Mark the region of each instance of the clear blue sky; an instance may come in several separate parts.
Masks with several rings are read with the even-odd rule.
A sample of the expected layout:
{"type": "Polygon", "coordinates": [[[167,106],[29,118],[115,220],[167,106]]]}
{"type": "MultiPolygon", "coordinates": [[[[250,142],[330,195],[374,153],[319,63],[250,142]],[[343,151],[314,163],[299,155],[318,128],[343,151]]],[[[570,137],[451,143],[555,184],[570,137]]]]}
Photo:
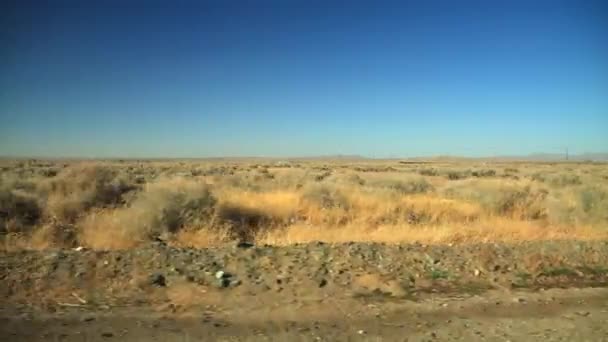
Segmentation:
{"type": "Polygon", "coordinates": [[[111,157],[298,156],[307,155],[354,154],[377,157],[433,155],[507,155],[543,152],[559,153],[569,146],[571,153],[608,152],[608,2],[604,1],[367,1],[119,1],[41,1],[33,2],[13,0],[0,4],[0,155],[111,157]]]}

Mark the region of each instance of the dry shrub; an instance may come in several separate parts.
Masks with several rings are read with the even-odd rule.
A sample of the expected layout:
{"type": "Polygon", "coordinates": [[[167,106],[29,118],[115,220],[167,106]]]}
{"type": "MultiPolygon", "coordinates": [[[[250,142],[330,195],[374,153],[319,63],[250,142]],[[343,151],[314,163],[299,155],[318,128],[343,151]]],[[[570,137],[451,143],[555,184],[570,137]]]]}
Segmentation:
{"type": "Polygon", "coordinates": [[[418,170],[418,172],[420,175],[427,176],[436,176],[440,173],[434,168],[425,168],[418,170]]]}
{"type": "Polygon", "coordinates": [[[29,193],[35,193],[39,179],[35,177],[28,177],[16,174],[13,172],[7,172],[5,173],[0,173],[0,191],[18,190],[29,193]]]}
{"type": "Polygon", "coordinates": [[[298,222],[310,225],[331,226],[340,226],[352,223],[357,223],[367,226],[377,224],[396,223],[413,223],[464,222],[475,221],[481,214],[482,208],[477,204],[441,198],[433,195],[405,195],[387,188],[357,187],[352,185],[324,183],[311,183],[297,192],[281,190],[265,192],[242,192],[232,189],[218,193],[220,200],[217,210],[217,216],[223,222],[229,223],[238,237],[249,239],[263,230],[280,228],[298,222]]]}
{"type": "Polygon", "coordinates": [[[554,222],[562,224],[581,225],[585,225],[590,224],[605,227],[608,223],[608,188],[601,185],[595,186],[587,186],[572,188],[568,188],[560,192],[556,192],[554,196],[552,196],[548,202],[548,210],[550,219],[554,222]]]}
{"type": "Polygon", "coordinates": [[[13,247],[34,249],[71,246],[73,227],[77,222],[78,239],[85,245],[100,249],[130,248],[154,238],[161,238],[180,246],[202,247],[220,244],[229,239],[261,240],[267,238],[283,241],[301,242],[310,240],[407,242],[412,241],[445,242],[515,241],[546,238],[596,238],[599,233],[589,227],[604,228],[608,223],[608,175],[602,165],[571,168],[557,165],[530,165],[512,169],[508,165],[496,166],[507,174],[518,174],[519,179],[496,178],[496,172],[484,165],[449,165],[435,164],[424,169],[370,165],[359,169],[367,172],[361,177],[353,164],[320,164],[308,163],[290,168],[247,164],[225,165],[166,162],[145,164],[105,163],[69,165],[48,163],[5,168],[0,175],[0,230],[13,232],[3,240],[13,247]],[[140,192],[133,191],[128,180],[140,177],[140,192]],[[213,194],[204,182],[213,182],[213,194]],[[61,170],[56,176],[45,170],[61,170]],[[159,178],[158,174],[170,174],[171,178],[159,178]],[[175,176],[186,173],[187,179],[175,176]]]}
{"type": "Polygon", "coordinates": [[[39,191],[47,197],[46,208],[47,215],[61,221],[73,222],[87,210],[93,207],[105,207],[122,203],[122,194],[132,189],[124,177],[115,170],[105,166],[93,164],[81,164],[66,169],[55,177],[40,183],[39,191]]]}
{"type": "Polygon", "coordinates": [[[235,175],[223,176],[216,176],[213,183],[226,187],[241,189],[241,191],[262,191],[265,184],[271,180],[257,173],[251,172],[243,172],[235,175]]]}
{"type": "Polygon", "coordinates": [[[219,194],[220,200],[217,209],[217,218],[230,226],[234,237],[243,240],[251,240],[256,233],[263,228],[268,229],[287,224],[295,218],[298,211],[299,198],[297,193],[285,191],[255,192],[241,192],[233,189],[231,190],[225,190],[219,194]]]}
{"type": "Polygon", "coordinates": [[[555,187],[563,187],[579,185],[584,184],[580,176],[576,174],[566,173],[542,172],[534,172],[530,177],[532,180],[543,183],[546,183],[555,187]]]}
{"type": "Polygon", "coordinates": [[[434,190],[433,186],[423,177],[415,177],[411,178],[377,178],[368,180],[366,184],[373,187],[389,189],[396,192],[400,194],[413,194],[424,193],[429,192],[434,190]]]}
{"type": "Polygon", "coordinates": [[[140,225],[144,222],[139,220],[145,218],[146,214],[142,212],[124,209],[116,209],[112,210],[92,213],[80,221],[78,225],[79,229],[78,239],[81,244],[88,247],[101,250],[122,249],[132,248],[147,240],[148,236],[145,228],[140,225]]]}
{"type": "Polygon", "coordinates": [[[496,171],[492,169],[488,169],[486,170],[476,170],[471,172],[471,175],[474,177],[493,177],[496,175],[496,171]]]}
{"type": "Polygon", "coordinates": [[[41,210],[38,199],[35,195],[19,190],[15,190],[3,187],[0,190],[0,233],[5,232],[25,232],[29,230],[39,221],[41,214],[41,210]]]}
{"type": "Polygon", "coordinates": [[[608,192],[606,189],[598,187],[584,187],[579,191],[579,195],[580,207],[585,214],[591,217],[608,220],[608,192]]]}
{"type": "Polygon", "coordinates": [[[451,170],[446,173],[446,177],[450,180],[458,180],[465,179],[471,177],[471,171],[469,170],[451,170]]]}
{"type": "Polygon", "coordinates": [[[529,183],[515,182],[495,179],[493,180],[472,180],[455,183],[447,187],[444,191],[449,198],[458,198],[473,201],[481,204],[491,214],[518,219],[539,219],[544,217],[546,213],[544,209],[543,202],[548,193],[545,189],[531,186],[529,183]]]}
{"type": "Polygon", "coordinates": [[[303,188],[302,193],[302,197],[305,201],[309,201],[314,203],[325,209],[340,208],[347,210],[351,207],[347,197],[340,188],[326,184],[312,184],[303,188]]]}
{"type": "Polygon", "coordinates": [[[28,249],[42,250],[57,247],[63,247],[65,242],[69,239],[69,236],[64,236],[58,231],[59,227],[52,225],[47,224],[34,230],[29,237],[28,242],[28,249]]]}
{"type": "Polygon", "coordinates": [[[211,218],[213,214],[213,210],[216,200],[209,187],[204,183],[191,180],[181,179],[171,179],[163,180],[148,185],[143,193],[141,193],[132,205],[133,209],[148,213],[146,225],[148,231],[154,234],[161,234],[167,232],[173,233],[186,226],[201,226],[208,222],[211,218]]]}
{"type": "Polygon", "coordinates": [[[63,244],[58,241],[56,228],[49,225],[44,225],[34,229],[28,233],[21,232],[5,234],[3,238],[3,250],[7,251],[26,250],[43,250],[51,248],[63,247],[63,244]]]}
{"type": "Polygon", "coordinates": [[[482,215],[483,211],[481,207],[477,204],[425,195],[417,195],[419,196],[407,197],[402,198],[398,205],[404,212],[408,213],[408,223],[413,224],[418,224],[422,223],[429,224],[452,223],[463,223],[475,221],[482,215]]]}
{"type": "Polygon", "coordinates": [[[551,192],[544,202],[545,211],[547,215],[548,222],[555,224],[561,224],[576,225],[577,217],[576,215],[577,205],[576,199],[570,198],[571,194],[557,191],[551,191],[551,192]]]}
{"type": "Polygon", "coordinates": [[[365,185],[366,182],[365,181],[362,177],[355,173],[351,173],[353,174],[348,174],[345,178],[346,182],[357,185],[361,186],[365,185]]]}
{"type": "Polygon", "coordinates": [[[143,192],[139,194],[130,207],[92,214],[87,217],[80,223],[80,241],[93,248],[100,249],[114,249],[129,248],[155,237],[165,237],[169,234],[175,233],[184,228],[205,226],[212,219],[213,209],[216,201],[209,188],[206,184],[192,180],[178,179],[169,179],[149,184],[143,192]]]}

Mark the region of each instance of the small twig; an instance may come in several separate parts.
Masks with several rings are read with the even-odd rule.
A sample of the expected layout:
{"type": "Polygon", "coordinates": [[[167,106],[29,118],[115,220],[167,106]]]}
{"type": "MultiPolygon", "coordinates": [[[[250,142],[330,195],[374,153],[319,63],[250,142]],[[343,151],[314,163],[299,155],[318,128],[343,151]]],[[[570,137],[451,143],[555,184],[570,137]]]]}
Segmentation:
{"type": "Polygon", "coordinates": [[[382,322],[384,323],[380,323],[385,326],[398,327],[402,327],[405,325],[403,324],[394,323],[390,323],[382,322]]]}
{"type": "Polygon", "coordinates": [[[71,307],[83,307],[83,305],[81,304],[65,303],[56,303],[60,306],[71,307]]]}
{"type": "Polygon", "coordinates": [[[87,301],[74,292],[73,291],[72,296],[73,296],[82,304],[87,304],[87,301]]]}
{"type": "Polygon", "coordinates": [[[343,309],[333,298],[326,298],[333,302],[335,307],[347,318],[351,316],[345,311],[343,309]]]}

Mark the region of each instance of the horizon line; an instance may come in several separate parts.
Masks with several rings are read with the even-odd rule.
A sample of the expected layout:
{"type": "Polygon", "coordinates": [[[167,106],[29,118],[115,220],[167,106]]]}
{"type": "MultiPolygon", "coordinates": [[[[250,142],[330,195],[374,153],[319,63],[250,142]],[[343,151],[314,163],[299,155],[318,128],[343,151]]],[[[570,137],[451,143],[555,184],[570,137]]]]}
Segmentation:
{"type": "Polygon", "coordinates": [[[465,155],[453,154],[420,155],[418,156],[398,156],[394,155],[383,157],[354,154],[301,155],[283,156],[243,155],[245,156],[186,156],[182,157],[160,156],[46,156],[24,155],[0,155],[0,159],[29,160],[33,159],[40,160],[186,160],[241,159],[333,159],[362,159],[377,160],[440,159],[444,158],[465,159],[506,159],[529,158],[539,157],[559,159],[566,161],[578,158],[590,156],[600,156],[604,159],[608,159],[608,152],[590,152],[575,154],[550,153],[542,152],[523,154],[519,155],[515,154],[470,156],[465,155]]]}

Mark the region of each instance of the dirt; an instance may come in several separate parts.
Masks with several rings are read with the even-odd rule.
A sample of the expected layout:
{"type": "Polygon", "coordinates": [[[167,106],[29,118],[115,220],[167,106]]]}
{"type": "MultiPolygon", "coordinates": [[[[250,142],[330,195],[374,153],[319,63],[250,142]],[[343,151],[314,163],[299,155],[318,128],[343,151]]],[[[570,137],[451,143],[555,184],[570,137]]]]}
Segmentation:
{"type": "Polygon", "coordinates": [[[105,252],[86,250],[28,251],[0,254],[0,339],[4,341],[79,341],[112,340],[131,341],[266,340],[379,340],[412,341],[480,340],[491,341],[608,341],[608,242],[561,241],[527,243],[515,245],[495,244],[440,246],[364,244],[358,243],[334,245],[318,243],[282,247],[235,245],[199,250],[172,247],[160,242],[135,250],[105,252]]]}

